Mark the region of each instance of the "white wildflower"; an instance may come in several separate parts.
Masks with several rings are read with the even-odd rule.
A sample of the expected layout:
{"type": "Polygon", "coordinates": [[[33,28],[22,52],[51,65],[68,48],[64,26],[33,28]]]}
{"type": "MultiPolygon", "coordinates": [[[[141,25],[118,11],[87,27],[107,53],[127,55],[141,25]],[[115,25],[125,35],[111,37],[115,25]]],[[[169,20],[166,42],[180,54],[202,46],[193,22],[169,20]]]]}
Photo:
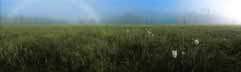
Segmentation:
{"type": "Polygon", "coordinates": [[[195,45],[199,45],[200,41],[197,39],[195,39],[194,42],[195,45]]]}
{"type": "Polygon", "coordinates": [[[148,35],[153,36],[155,35],[151,32],[152,31],[147,30],[148,35]]]}
{"type": "Polygon", "coordinates": [[[172,50],[172,54],[173,58],[177,58],[178,52],[177,54],[177,50],[172,50]]]}
{"type": "Polygon", "coordinates": [[[153,33],[152,32],[148,30],[147,32],[149,35],[153,33]]]}

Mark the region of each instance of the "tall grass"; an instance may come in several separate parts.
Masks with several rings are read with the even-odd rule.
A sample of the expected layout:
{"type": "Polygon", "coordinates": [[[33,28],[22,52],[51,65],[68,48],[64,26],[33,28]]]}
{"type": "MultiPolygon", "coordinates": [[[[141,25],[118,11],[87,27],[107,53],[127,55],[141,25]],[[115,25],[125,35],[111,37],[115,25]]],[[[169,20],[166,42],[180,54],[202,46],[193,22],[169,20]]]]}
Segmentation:
{"type": "Polygon", "coordinates": [[[117,27],[107,26],[72,26],[64,26],[62,27],[2,27],[0,34],[0,71],[3,72],[241,72],[241,27],[225,26],[160,26],[156,27],[152,26],[142,26],[138,27],[130,26],[117,27]],[[177,50],[177,56],[175,59],[172,55],[173,50],[177,50]],[[195,44],[195,40],[201,41],[199,44],[195,44]]]}

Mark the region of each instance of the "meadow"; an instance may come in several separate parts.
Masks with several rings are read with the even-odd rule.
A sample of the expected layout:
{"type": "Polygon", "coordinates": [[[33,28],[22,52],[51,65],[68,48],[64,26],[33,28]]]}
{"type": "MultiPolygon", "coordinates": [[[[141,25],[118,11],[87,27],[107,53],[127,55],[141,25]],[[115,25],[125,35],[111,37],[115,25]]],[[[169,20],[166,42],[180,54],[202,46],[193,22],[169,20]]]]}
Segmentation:
{"type": "Polygon", "coordinates": [[[80,26],[76,25],[64,26],[35,26],[28,25],[24,26],[0,26],[0,72],[241,72],[241,26],[222,25],[218,26],[212,25],[164,25],[142,26],[118,26],[106,25],[80,26]]]}

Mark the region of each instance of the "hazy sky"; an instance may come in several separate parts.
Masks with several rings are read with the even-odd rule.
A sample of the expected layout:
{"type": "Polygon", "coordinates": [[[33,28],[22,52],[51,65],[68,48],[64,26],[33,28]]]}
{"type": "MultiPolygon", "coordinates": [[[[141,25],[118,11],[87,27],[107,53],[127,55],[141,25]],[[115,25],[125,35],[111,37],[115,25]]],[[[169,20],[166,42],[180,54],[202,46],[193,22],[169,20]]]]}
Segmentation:
{"type": "Polygon", "coordinates": [[[228,1],[239,2],[241,2],[241,1],[235,0],[0,0],[1,4],[1,9],[2,15],[11,16],[21,15],[28,16],[39,16],[55,18],[74,20],[93,18],[93,19],[100,20],[107,15],[120,15],[124,13],[129,12],[147,14],[150,12],[153,12],[163,14],[170,13],[168,14],[177,13],[208,13],[208,12],[212,14],[225,14],[221,11],[224,5],[223,4],[228,1]]]}

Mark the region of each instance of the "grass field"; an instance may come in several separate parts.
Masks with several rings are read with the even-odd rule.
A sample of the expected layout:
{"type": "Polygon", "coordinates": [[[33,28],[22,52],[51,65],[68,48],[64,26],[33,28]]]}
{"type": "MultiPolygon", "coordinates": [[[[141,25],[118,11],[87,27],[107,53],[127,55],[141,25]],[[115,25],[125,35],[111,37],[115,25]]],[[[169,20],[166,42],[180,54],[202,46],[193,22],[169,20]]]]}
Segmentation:
{"type": "Polygon", "coordinates": [[[103,26],[98,26],[4,26],[0,27],[0,72],[241,72],[241,26],[209,26],[201,25],[203,26],[180,25],[142,26],[103,26]]]}

